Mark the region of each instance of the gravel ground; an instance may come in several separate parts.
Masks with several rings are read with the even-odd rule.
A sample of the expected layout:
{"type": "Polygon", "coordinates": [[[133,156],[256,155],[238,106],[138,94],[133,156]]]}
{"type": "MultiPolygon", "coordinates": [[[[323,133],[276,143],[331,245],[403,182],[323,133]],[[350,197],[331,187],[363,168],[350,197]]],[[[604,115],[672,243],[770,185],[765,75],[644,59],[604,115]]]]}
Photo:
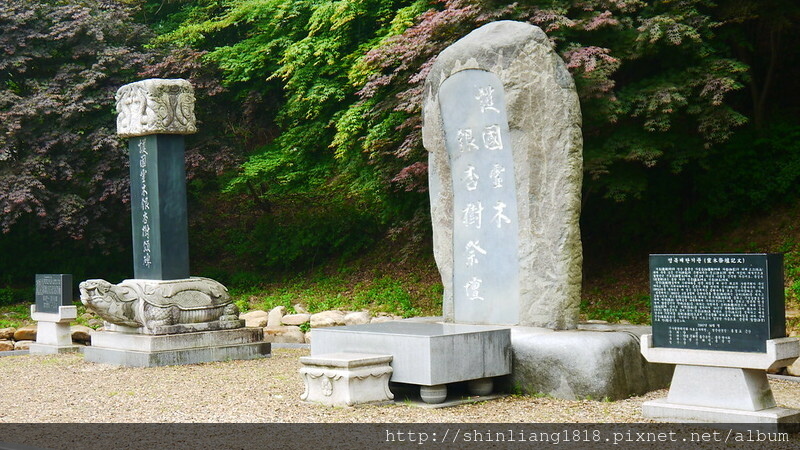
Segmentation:
{"type": "MultiPolygon", "coordinates": [[[[474,423],[504,422],[537,423],[566,423],[649,422],[640,415],[642,402],[665,396],[666,390],[651,392],[646,395],[615,402],[573,401],[527,396],[510,396],[495,400],[439,409],[418,408],[402,402],[384,406],[364,406],[353,408],[337,408],[305,403],[299,400],[304,386],[298,374],[300,356],[308,355],[308,349],[274,348],[271,358],[246,361],[236,361],[156,368],[125,368],[85,362],[78,354],[9,356],[0,358],[0,423],[185,423],[189,422],[220,423],[443,423],[447,422],[474,423]]],[[[771,383],[777,403],[781,406],[800,409],[800,383],[772,378],[771,383]]]]}

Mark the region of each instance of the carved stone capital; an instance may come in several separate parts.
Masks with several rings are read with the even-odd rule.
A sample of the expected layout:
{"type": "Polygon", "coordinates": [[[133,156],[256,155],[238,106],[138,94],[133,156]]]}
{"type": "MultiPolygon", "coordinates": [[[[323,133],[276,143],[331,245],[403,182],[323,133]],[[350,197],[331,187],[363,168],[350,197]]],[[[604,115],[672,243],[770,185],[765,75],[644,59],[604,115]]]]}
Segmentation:
{"type": "Polygon", "coordinates": [[[194,111],[195,100],[192,86],[188,81],[181,79],[147,79],[122,86],[116,93],[116,107],[118,112],[117,123],[117,134],[124,138],[156,134],[192,134],[197,132],[194,111]]]}

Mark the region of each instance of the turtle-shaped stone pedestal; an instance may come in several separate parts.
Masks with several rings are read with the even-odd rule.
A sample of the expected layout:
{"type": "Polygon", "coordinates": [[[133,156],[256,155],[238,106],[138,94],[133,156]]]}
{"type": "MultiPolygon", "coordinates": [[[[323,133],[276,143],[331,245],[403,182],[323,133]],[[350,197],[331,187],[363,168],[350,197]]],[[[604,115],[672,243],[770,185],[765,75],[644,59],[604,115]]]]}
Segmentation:
{"type": "Polygon", "coordinates": [[[224,285],[209,278],[194,277],[189,279],[171,280],[153,280],[129,279],[115,285],[101,279],[92,279],[80,283],[81,301],[90,310],[95,312],[106,321],[108,330],[157,335],[240,328],[244,326],[244,321],[238,319],[238,309],[231,299],[224,285]]]}
{"type": "Polygon", "coordinates": [[[267,357],[271,351],[271,343],[263,342],[263,329],[244,327],[244,321],[238,318],[238,308],[231,300],[226,288],[212,279],[195,277],[187,279],[166,280],[129,279],[115,285],[100,279],[87,280],[80,284],[81,300],[86,307],[101,316],[106,322],[103,331],[92,332],[92,345],[84,349],[85,361],[125,366],[142,367],[188,364],[267,357]]]}

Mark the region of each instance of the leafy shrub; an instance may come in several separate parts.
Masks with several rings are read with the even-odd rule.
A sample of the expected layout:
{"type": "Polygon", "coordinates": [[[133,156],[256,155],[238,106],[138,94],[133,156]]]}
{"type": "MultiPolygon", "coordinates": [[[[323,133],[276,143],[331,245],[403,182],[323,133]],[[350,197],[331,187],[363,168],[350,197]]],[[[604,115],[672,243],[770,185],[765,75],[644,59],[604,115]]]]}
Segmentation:
{"type": "Polygon", "coordinates": [[[9,288],[0,288],[0,306],[10,305],[15,303],[15,294],[13,290],[9,288]]]}
{"type": "Polygon", "coordinates": [[[382,311],[400,315],[404,317],[409,317],[421,314],[420,310],[414,307],[411,296],[401,281],[388,277],[376,278],[367,289],[356,293],[354,297],[354,303],[358,305],[376,305],[382,311]]]}
{"type": "Polygon", "coordinates": [[[707,164],[708,170],[698,177],[698,190],[704,197],[700,208],[713,217],[720,217],[734,212],[745,212],[758,210],[771,205],[777,200],[797,196],[800,192],[800,124],[785,122],[776,122],[763,129],[759,130],[751,128],[734,136],[728,143],[717,150],[710,156],[707,164]]]}
{"type": "Polygon", "coordinates": [[[343,203],[336,203],[316,208],[305,208],[300,206],[297,211],[292,211],[281,214],[270,214],[262,216],[246,241],[246,246],[239,249],[239,253],[262,268],[293,269],[313,268],[332,256],[349,257],[358,253],[373,243],[379,234],[380,226],[372,215],[356,206],[343,203]]]}

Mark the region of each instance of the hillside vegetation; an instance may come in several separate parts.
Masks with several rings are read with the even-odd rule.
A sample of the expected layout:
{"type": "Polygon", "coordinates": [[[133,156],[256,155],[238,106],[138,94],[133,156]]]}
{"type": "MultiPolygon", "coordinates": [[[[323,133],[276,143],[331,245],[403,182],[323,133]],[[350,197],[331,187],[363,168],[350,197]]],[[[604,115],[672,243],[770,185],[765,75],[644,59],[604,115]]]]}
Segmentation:
{"type": "Polygon", "coordinates": [[[800,191],[800,5],[794,0],[682,0],[678,1],[532,0],[513,2],[488,0],[5,0],[0,7],[0,177],[0,305],[30,300],[35,273],[72,273],[75,279],[102,278],[114,281],[132,277],[127,143],[115,135],[114,93],[121,85],[145,78],[186,78],[195,88],[199,133],[186,138],[191,272],[225,281],[245,308],[304,301],[323,307],[384,309],[402,315],[437,314],[441,288],[431,259],[426,150],[422,147],[420,106],[425,79],[438,53],[469,32],[493,20],[519,20],[542,27],[573,77],[581,104],[584,159],[581,227],[586,259],[583,311],[588,318],[647,322],[646,253],[700,250],[786,251],[790,301],[795,302],[796,238],[793,230],[759,225],[763,217],[791,217],[800,191]]]}

